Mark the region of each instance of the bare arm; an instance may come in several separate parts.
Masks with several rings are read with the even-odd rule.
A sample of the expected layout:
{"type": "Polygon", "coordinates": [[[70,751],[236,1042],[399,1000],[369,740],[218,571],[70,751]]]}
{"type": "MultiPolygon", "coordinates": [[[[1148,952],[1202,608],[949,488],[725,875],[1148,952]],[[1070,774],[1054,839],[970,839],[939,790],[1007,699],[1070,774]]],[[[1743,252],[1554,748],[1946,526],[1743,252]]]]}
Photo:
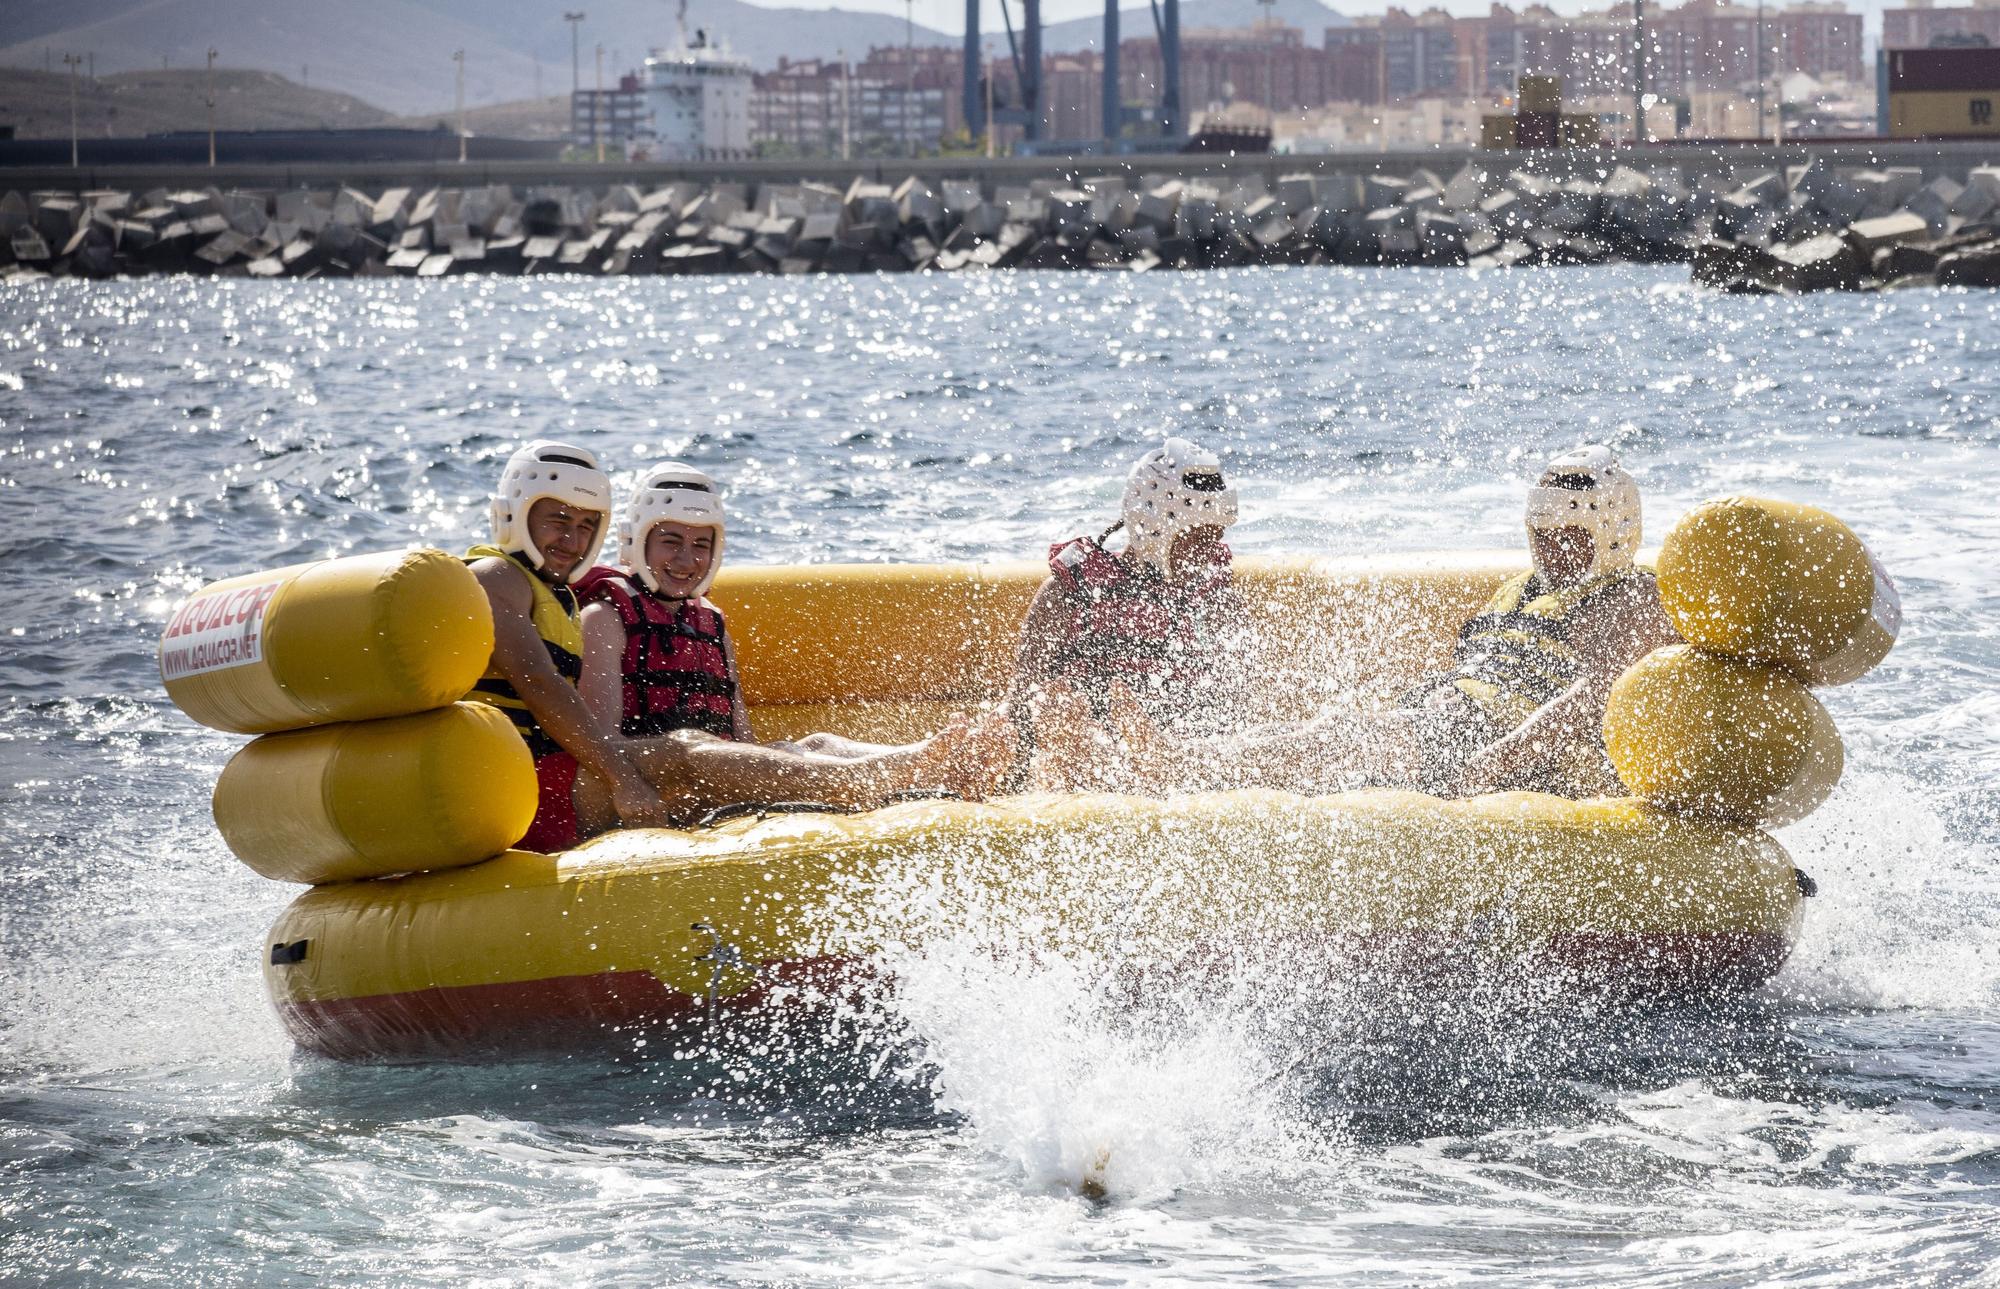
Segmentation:
{"type": "Polygon", "coordinates": [[[732,705],[732,732],[736,741],[743,743],[752,743],[756,741],[751,725],[746,702],[743,696],[733,641],[725,626],[722,645],[726,666],[733,684],[732,705]]]}
{"type": "Polygon", "coordinates": [[[1253,661],[1259,652],[1247,601],[1238,587],[1232,582],[1204,607],[1203,624],[1207,637],[1207,681],[1214,703],[1230,710],[1232,724],[1240,723],[1254,686],[1252,671],[1253,661]]]}
{"type": "Polygon", "coordinates": [[[597,603],[584,608],[581,617],[584,645],[581,675],[577,689],[601,732],[608,737],[618,735],[623,717],[623,657],[627,641],[625,629],[615,610],[609,604],[597,603]]]}
{"type": "Polygon", "coordinates": [[[908,757],[893,755],[844,760],[806,755],[750,742],[669,737],[643,743],[649,777],[664,786],[662,791],[697,809],[742,802],[812,801],[849,808],[874,806],[893,793],[917,786],[913,764],[908,757]]]}
{"type": "Polygon", "coordinates": [[[1615,599],[1607,599],[1573,637],[1582,664],[1579,678],[1510,733],[1467,761],[1462,788],[1469,793],[1492,790],[1548,762],[1579,741],[1597,738],[1611,688],[1627,668],[1660,646],[1679,642],[1679,637],[1659,603],[1656,589],[1649,582],[1615,599]]]}
{"type": "Polygon", "coordinates": [[[1054,657],[1054,645],[1063,637],[1063,626],[1071,611],[1062,590],[1053,577],[1044,581],[1034,597],[1024,618],[1018,640],[1010,696],[1017,703],[1027,700],[1035,690],[1050,680],[1054,657]]]}
{"type": "Polygon", "coordinates": [[[492,605],[495,626],[494,667],[510,683],[542,729],[583,766],[611,786],[614,806],[621,818],[632,823],[665,824],[667,815],[658,795],[623,752],[617,740],[604,734],[579,692],[559,675],[531,621],[533,594],[521,571],[495,558],[476,562],[472,567],[492,605]]]}
{"type": "Polygon", "coordinates": [[[1185,791],[1259,787],[1303,793],[1322,793],[1340,789],[1344,775],[1370,770],[1379,760],[1392,759],[1394,750],[1383,745],[1399,742],[1396,727],[1364,713],[1326,712],[1305,723],[1268,726],[1230,735],[1173,741],[1164,757],[1157,755],[1146,777],[1158,784],[1185,791]]]}

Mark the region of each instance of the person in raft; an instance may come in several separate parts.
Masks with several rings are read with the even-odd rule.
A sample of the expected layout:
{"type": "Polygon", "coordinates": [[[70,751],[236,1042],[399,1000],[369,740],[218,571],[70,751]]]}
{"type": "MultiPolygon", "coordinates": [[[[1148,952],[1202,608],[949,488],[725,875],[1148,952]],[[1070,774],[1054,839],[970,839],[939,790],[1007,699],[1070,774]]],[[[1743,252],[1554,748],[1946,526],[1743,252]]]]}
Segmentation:
{"type": "Polygon", "coordinates": [[[1154,789],[1267,785],[1314,792],[1365,784],[1415,787],[1439,795],[1470,795],[1508,789],[1538,790],[1576,798],[1621,791],[1601,740],[1609,689],[1626,668],[1656,648],[1679,640],[1661,604],[1653,573],[1634,564],[1642,530],[1638,486],[1607,447],[1587,444],[1550,460],[1529,493],[1525,523],[1532,568],[1502,585],[1483,609],[1460,627],[1451,665],[1409,690],[1389,712],[1370,715],[1327,714],[1292,730],[1190,744],[1126,722],[1120,733],[1135,775],[1154,789]]]}
{"type": "Polygon", "coordinates": [[[983,796],[1013,762],[1012,728],[1005,719],[958,720],[927,741],[864,758],[838,759],[722,739],[688,736],[628,737],[605,730],[578,693],[584,644],[574,585],[595,562],[611,517],[611,482],[588,450],[547,440],[533,442],[510,457],[492,505],[492,542],[472,547],[466,557],[493,607],[495,643],[490,669],[466,697],[498,706],[513,720],[533,754],[540,787],[539,810],[520,846],[555,851],[614,826],[662,826],[713,807],[742,802],[806,799],[853,807],[869,807],[905,790],[940,787],[967,797],[983,796]]]}
{"type": "MultiPolygon", "coordinates": [[[[628,738],[652,738],[687,730],[746,743],[754,740],[738,677],[733,644],[722,612],[705,597],[721,568],[727,525],[719,491],[712,477],[684,463],[665,462],[646,470],[629,500],[619,528],[619,567],[595,566],[576,581],[584,645],[579,691],[602,728],[628,738]]],[[[794,742],[764,745],[850,760],[898,749],[815,733],[794,742]]]]}
{"type": "MultiPolygon", "coordinates": [[[[1222,535],[1237,519],[1237,496],[1215,455],[1178,436],[1143,455],[1129,471],[1118,521],[1096,537],[1080,536],[1050,546],[1047,577],[1031,603],[1020,632],[1012,683],[1013,707],[1033,718],[1022,725],[1024,743],[1037,726],[1091,732],[1101,720],[1114,730],[1138,720],[1173,733],[1213,733],[1229,724],[1242,684],[1244,602],[1232,579],[1231,552],[1222,535]],[[1127,541],[1114,553],[1104,543],[1122,527],[1127,541]]],[[[1091,772],[1091,759],[1060,736],[1040,747],[1031,779],[1040,788],[1117,786],[1117,775],[1091,772]]]]}
{"type": "Polygon", "coordinates": [[[619,567],[595,566],[576,582],[584,646],[580,693],[601,726],[628,738],[657,737],[688,729],[736,741],[753,741],[748,716],[740,691],[733,648],[722,613],[705,597],[719,571],[725,537],[724,511],[713,479],[692,467],[671,462],[652,467],[641,478],[619,526],[619,567]]]}

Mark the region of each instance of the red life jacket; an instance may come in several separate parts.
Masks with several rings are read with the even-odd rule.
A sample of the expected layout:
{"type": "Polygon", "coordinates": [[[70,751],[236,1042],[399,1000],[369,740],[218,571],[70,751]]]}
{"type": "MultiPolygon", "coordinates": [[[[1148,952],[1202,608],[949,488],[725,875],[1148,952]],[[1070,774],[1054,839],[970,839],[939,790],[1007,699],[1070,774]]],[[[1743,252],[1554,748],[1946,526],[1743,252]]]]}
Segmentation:
{"type": "Polygon", "coordinates": [[[617,569],[599,567],[588,572],[576,585],[580,600],[609,603],[617,613],[627,636],[621,663],[623,696],[620,733],[628,737],[654,737],[685,729],[699,730],[725,738],[734,738],[733,708],[738,686],[724,647],[726,627],[722,613],[701,600],[666,600],[649,592],[636,576],[617,569]]]}
{"type": "Polygon", "coordinates": [[[1088,537],[1079,537],[1050,547],[1049,571],[1070,606],[1062,639],[1053,645],[1052,671],[1094,698],[1107,694],[1112,683],[1123,681],[1151,710],[1183,710],[1200,701],[1214,665],[1213,613],[1232,587],[1230,550],[1222,545],[1211,567],[1170,586],[1154,569],[1119,558],[1088,537]]]}

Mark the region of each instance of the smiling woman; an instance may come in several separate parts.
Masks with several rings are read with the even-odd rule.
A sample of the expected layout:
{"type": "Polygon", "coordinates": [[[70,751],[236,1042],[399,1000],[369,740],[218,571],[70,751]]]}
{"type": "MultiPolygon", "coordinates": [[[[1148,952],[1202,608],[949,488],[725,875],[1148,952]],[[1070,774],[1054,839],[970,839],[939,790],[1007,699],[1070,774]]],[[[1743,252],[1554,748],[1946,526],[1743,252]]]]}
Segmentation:
{"type": "Polygon", "coordinates": [[[605,732],[631,737],[655,737],[689,729],[739,741],[752,738],[737,678],[733,649],[722,613],[704,598],[720,568],[726,532],[722,501],[711,477],[689,466],[669,461],[649,469],[637,484],[620,527],[620,568],[595,568],[582,583],[584,656],[580,688],[585,702],[605,732]]]}

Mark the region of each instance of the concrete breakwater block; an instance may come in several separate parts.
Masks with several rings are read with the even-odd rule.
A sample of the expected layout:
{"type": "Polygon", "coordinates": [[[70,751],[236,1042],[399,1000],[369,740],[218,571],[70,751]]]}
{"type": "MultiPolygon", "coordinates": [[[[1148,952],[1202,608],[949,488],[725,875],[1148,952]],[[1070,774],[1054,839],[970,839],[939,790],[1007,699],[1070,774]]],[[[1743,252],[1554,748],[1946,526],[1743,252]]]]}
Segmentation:
{"type": "Polygon", "coordinates": [[[1628,162],[1559,176],[1527,162],[1504,175],[1469,162],[1450,174],[1299,169],[1272,175],[1071,173],[991,186],[969,179],[866,175],[842,185],[800,182],[428,187],[0,192],[0,262],[12,271],[101,277],[186,271],[258,278],[541,273],[640,274],[974,271],[990,268],[1134,269],[1337,264],[1414,264],[1489,268],[1610,262],[1693,262],[1695,280],[1725,290],[1788,291],[1868,288],[1899,281],[1987,282],[2000,241],[2000,166],[1947,176],[1907,169],[1809,166],[1736,170],[1628,162]]]}
{"type": "MultiPolygon", "coordinates": [[[[1915,167],[1838,169],[1821,160],[1789,170],[1782,198],[1770,203],[1774,187],[1769,175],[1753,176],[1719,199],[1706,222],[1709,238],[1696,249],[1694,281],[1725,291],[1790,293],[1825,290],[1871,290],[1925,284],[1984,286],[2000,284],[2000,271],[1988,268],[2000,260],[2000,167],[1970,169],[1963,182],[1947,174],[1928,176],[1915,167]]],[[[1690,222],[1703,222],[1694,210],[1690,222]]]]}
{"type": "Polygon", "coordinates": [[[1992,288],[2000,286],[2000,238],[1948,252],[1940,256],[1933,270],[1939,285],[1992,288]]]}

